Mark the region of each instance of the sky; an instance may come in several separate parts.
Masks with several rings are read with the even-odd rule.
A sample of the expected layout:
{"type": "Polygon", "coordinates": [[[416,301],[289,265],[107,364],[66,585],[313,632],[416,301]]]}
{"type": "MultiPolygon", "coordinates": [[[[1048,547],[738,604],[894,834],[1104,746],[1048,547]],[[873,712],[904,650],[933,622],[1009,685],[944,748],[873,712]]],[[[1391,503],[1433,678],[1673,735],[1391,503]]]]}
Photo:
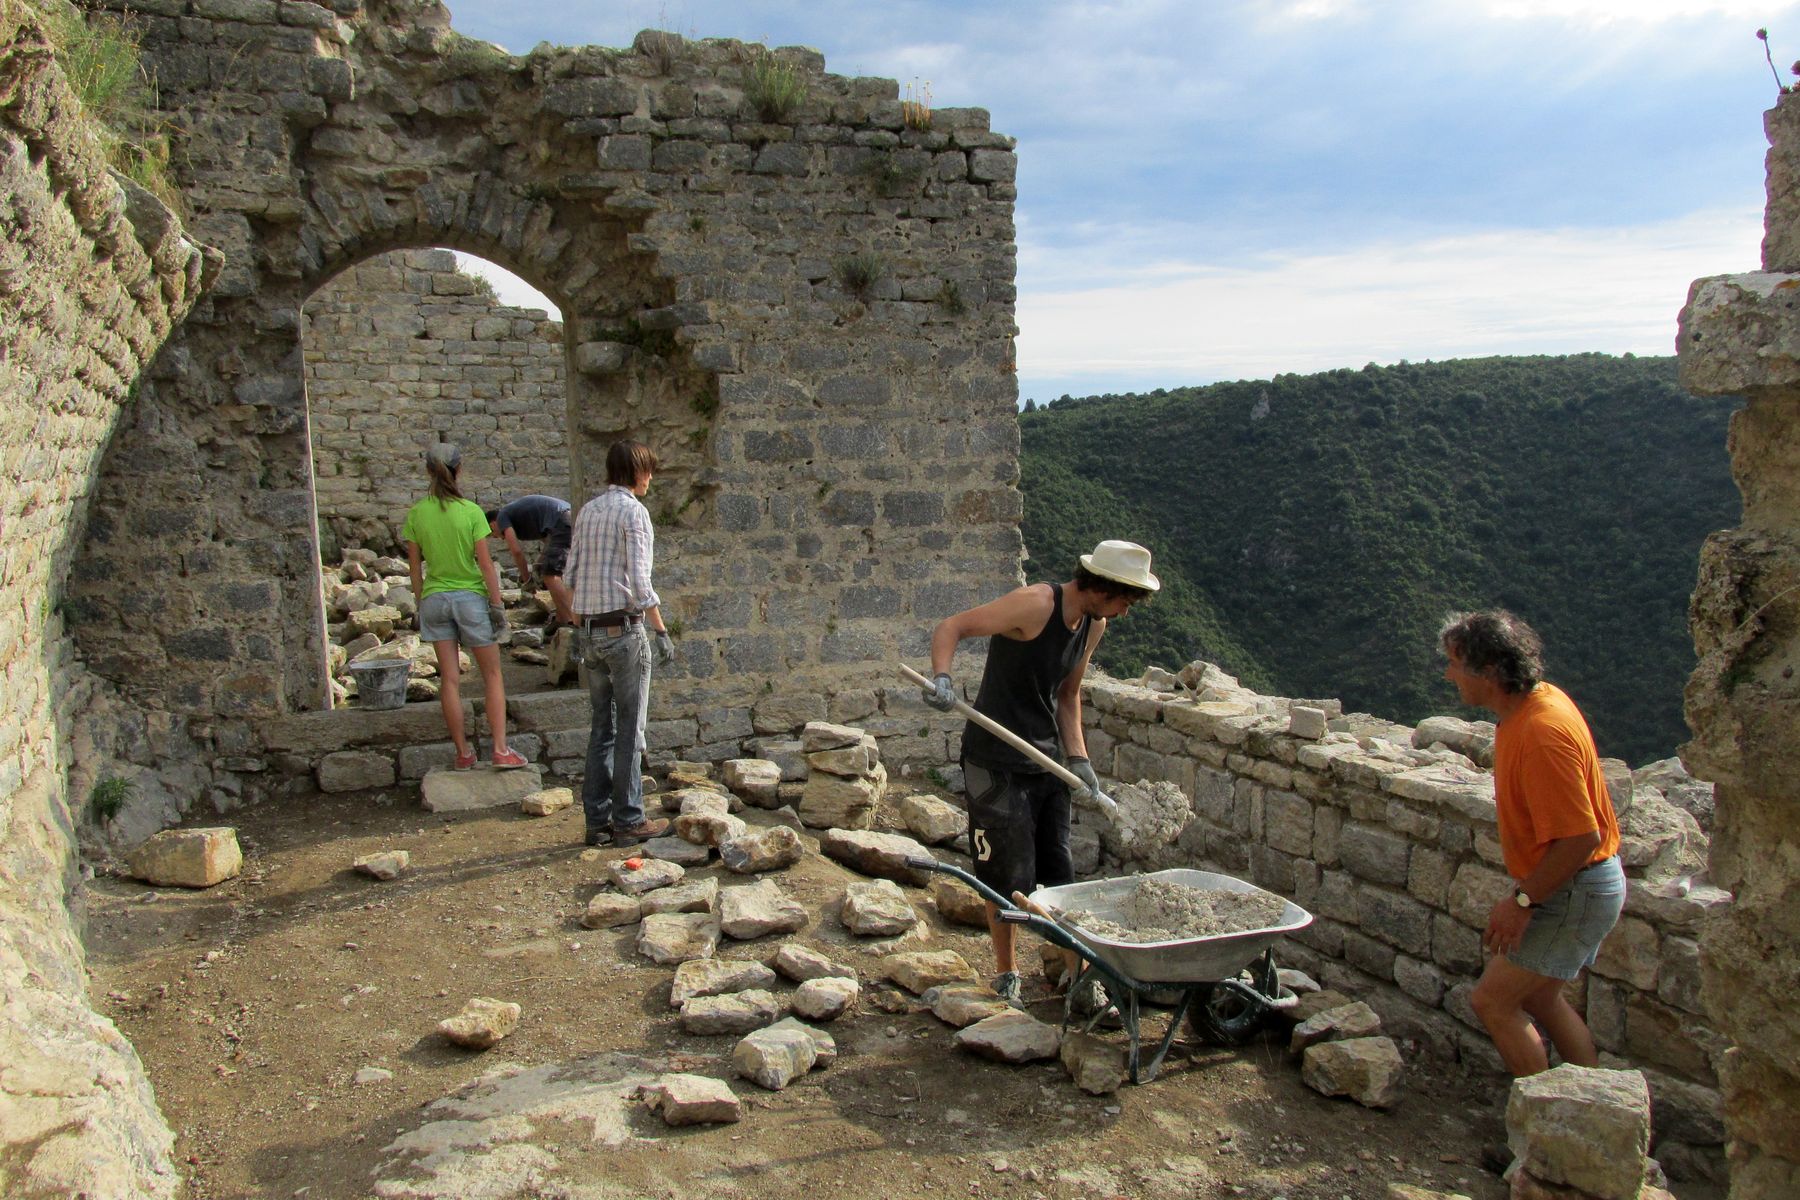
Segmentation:
{"type": "MultiPolygon", "coordinates": [[[[1800,0],[789,0],[449,0],[455,29],[522,54],[541,41],[626,47],[641,28],[819,48],[833,74],[885,76],[930,92],[933,105],[987,107],[994,129],[1018,138],[1018,363],[1021,402],[1382,364],[1499,354],[1673,353],[1677,315],[1694,278],[1757,269],[1763,199],[1763,116],[1778,88],[1755,31],[1764,26],[1783,84],[1800,49],[1800,0]]],[[[491,273],[505,300],[548,306],[514,282],[491,273]]]]}

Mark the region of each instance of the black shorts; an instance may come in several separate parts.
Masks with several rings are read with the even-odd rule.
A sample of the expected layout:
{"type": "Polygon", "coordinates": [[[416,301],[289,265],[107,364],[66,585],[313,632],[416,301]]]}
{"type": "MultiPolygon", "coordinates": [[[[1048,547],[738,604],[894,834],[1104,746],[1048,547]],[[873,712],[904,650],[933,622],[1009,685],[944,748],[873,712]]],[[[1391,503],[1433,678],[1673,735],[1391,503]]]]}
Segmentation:
{"type": "Polygon", "coordinates": [[[552,528],[544,540],[544,546],[537,564],[536,573],[539,578],[561,577],[564,573],[572,541],[572,525],[566,517],[552,528]]]}
{"type": "Polygon", "coordinates": [[[1069,844],[1071,806],[1069,788],[1053,775],[1031,772],[1007,772],[964,762],[963,766],[970,821],[970,850],[976,877],[1009,899],[1014,890],[1029,894],[1037,887],[1054,887],[1073,882],[1074,876],[1069,844]]]}

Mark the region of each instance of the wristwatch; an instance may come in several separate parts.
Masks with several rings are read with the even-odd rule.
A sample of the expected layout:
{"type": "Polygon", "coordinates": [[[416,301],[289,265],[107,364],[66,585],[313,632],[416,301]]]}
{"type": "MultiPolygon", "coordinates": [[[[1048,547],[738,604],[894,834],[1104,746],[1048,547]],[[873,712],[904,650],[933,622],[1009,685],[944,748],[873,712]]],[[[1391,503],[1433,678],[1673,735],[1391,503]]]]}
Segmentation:
{"type": "Polygon", "coordinates": [[[1534,906],[1533,902],[1529,896],[1521,889],[1515,889],[1514,898],[1516,904],[1522,909],[1529,909],[1534,906]]]}

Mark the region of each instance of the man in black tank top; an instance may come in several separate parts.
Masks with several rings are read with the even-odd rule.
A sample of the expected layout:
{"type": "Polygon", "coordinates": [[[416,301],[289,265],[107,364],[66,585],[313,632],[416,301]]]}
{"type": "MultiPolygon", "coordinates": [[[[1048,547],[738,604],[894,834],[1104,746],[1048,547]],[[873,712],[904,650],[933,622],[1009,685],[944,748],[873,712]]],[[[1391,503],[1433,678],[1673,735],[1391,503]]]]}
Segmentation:
{"type": "MultiPolygon", "coordinates": [[[[945,619],[934,628],[930,647],[935,685],[923,692],[928,705],[951,712],[958,697],[949,671],[956,648],[963,639],[988,637],[988,659],[973,706],[1050,757],[1061,757],[1092,793],[1103,794],[1087,752],[1082,725],[1080,687],[1087,663],[1108,622],[1159,589],[1148,549],[1127,541],[1102,541],[1092,554],[1082,556],[1073,580],[1059,584],[1034,584],[945,619]]],[[[1067,786],[1026,756],[971,721],[962,734],[962,760],[970,817],[970,852],[977,877],[1004,896],[1074,881],[1069,845],[1070,794],[1067,786]]],[[[998,921],[997,907],[989,903],[989,927],[998,973],[993,988],[1012,1005],[1021,1006],[1021,986],[1014,954],[1015,927],[998,921]]]]}

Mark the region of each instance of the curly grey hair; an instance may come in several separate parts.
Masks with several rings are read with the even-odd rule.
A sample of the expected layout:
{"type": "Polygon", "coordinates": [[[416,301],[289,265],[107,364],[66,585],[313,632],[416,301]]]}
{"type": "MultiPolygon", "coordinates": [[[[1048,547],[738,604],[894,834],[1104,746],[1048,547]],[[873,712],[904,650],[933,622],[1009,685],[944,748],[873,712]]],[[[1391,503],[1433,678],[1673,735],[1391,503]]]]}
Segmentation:
{"type": "Polygon", "coordinates": [[[1450,613],[1439,631],[1440,646],[1454,653],[1464,666],[1474,672],[1489,675],[1509,693],[1520,694],[1530,691],[1543,677],[1542,640],[1523,620],[1505,610],[1450,613]]]}

